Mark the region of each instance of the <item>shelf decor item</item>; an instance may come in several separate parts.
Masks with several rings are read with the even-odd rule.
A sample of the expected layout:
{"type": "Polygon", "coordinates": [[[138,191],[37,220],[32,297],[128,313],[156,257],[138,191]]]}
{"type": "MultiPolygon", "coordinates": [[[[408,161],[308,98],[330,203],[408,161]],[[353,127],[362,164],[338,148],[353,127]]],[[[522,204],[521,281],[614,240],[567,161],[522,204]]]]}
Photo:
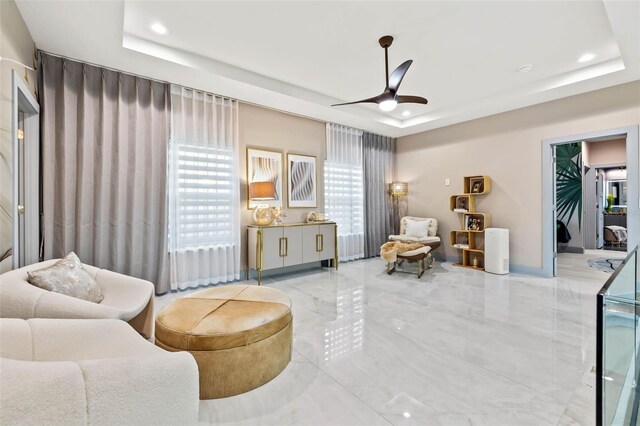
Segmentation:
{"type": "Polygon", "coordinates": [[[272,207],[264,203],[264,201],[274,200],[275,194],[275,188],[273,182],[253,182],[249,184],[249,197],[251,201],[259,202],[263,202],[262,204],[258,204],[253,210],[252,217],[254,224],[264,226],[270,225],[276,217],[276,213],[272,207]]]}
{"type": "Polygon", "coordinates": [[[288,192],[288,208],[295,208],[316,207],[316,157],[312,156],[292,154],[287,154],[288,192]]]}
{"type": "Polygon", "coordinates": [[[246,180],[248,188],[247,195],[247,209],[254,209],[258,204],[267,204],[273,207],[283,207],[283,179],[282,175],[283,165],[283,156],[282,152],[273,151],[251,148],[247,148],[247,152],[246,156],[247,162],[247,173],[246,180]],[[273,198],[269,199],[266,203],[262,200],[252,200],[250,194],[250,185],[255,182],[272,182],[274,189],[274,193],[273,198]]]}
{"type": "Polygon", "coordinates": [[[468,208],[468,204],[469,198],[465,196],[457,196],[456,199],[455,205],[454,212],[460,212],[465,213],[469,211],[468,208]]]}
{"type": "Polygon", "coordinates": [[[486,228],[490,226],[490,216],[486,213],[476,212],[476,196],[487,194],[491,188],[491,179],[487,176],[469,176],[464,177],[463,194],[450,196],[450,211],[461,214],[461,224],[463,229],[453,230],[450,233],[450,243],[453,248],[460,250],[461,261],[453,265],[476,270],[484,270],[484,232],[486,228]]]}
{"type": "Polygon", "coordinates": [[[471,193],[477,194],[485,192],[484,191],[484,183],[483,179],[473,178],[470,181],[471,193]]]}

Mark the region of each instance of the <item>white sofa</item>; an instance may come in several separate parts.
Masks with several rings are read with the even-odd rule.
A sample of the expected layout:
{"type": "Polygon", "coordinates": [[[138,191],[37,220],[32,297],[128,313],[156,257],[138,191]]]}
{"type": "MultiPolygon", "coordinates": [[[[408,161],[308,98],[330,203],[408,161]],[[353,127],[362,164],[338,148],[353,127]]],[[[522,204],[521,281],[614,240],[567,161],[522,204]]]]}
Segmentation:
{"type": "Polygon", "coordinates": [[[32,319],[0,319],[0,424],[93,425],[169,425],[197,424],[199,402],[199,382],[197,364],[188,352],[168,352],[155,346],[144,339],[124,321],[115,320],[32,319]]]}
{"type": "Polygon", "coordinates": [[[27,282],[27,271],[33,271],[53,265],[58,259],[53,259],[0,274],[0,318],[33,318],[118,319],[129,322],[130,325],[146,338],[152,338],[154,329],[154,286],[150,282],[87,265],[83,265],[98,283],[105,298],[98,304],[41,289],[27,282]]]}

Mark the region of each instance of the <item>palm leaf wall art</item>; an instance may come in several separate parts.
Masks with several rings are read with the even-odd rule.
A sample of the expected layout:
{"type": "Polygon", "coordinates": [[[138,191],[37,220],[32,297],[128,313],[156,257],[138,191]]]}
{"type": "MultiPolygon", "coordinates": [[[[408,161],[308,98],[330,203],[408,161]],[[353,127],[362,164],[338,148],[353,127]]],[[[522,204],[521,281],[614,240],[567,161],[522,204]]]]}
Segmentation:
{"type": "Polygon", "coordinates": [[[558,218],[565,221],[568,224],[577,210],[578,214],[578,229],[581,230],[582,208],[582,143],[576,143],[564,144],[556,147],[556,191],[558,218]]]}

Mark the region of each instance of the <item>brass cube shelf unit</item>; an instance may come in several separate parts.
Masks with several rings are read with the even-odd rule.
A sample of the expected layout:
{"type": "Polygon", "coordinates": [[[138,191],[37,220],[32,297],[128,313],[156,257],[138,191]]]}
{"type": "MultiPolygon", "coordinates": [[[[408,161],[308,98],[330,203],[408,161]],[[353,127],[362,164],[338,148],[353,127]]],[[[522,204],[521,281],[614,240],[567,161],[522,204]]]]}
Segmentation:
{"type": "Polygon", "coordinates": [[[465,176],[464,181],[463,194],[450,196],[450,211],[460,214],[461,220],[461,229],[450,231],[450,243],[453,248],[460,250],[461,259],[461,263],[454,263],[455,266],[484,271],[484,230],[491,226],[491,220],[489,214],[476,211],[476,197],[480,195],[484,195],[489,193],[491,189],[491,179],[487,176],[465,176]]]}

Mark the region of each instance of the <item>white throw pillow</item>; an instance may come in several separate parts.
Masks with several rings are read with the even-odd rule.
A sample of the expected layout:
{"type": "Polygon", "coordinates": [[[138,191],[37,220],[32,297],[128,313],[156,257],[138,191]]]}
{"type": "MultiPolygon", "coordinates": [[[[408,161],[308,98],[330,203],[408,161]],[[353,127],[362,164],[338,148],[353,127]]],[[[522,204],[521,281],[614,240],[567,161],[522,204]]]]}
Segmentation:
{"type": "Polygon", "coordinates": [[[427,238],[428,234],[428,229],[429,221],[415,221],[407,218],[406,223],[405,235],[408,237],[412,237],[416,238],[421,239],[427,238]]]}
{"type": "Polygon", "coordinates": [[[83,266],[75,253],[71,252],[50,267],[34,271],[27,272],[29,283],[42,289],[62,294],[84,300],[96,303],[101,302],[104,297],[99,286],[95,280],[83,266]]]}

